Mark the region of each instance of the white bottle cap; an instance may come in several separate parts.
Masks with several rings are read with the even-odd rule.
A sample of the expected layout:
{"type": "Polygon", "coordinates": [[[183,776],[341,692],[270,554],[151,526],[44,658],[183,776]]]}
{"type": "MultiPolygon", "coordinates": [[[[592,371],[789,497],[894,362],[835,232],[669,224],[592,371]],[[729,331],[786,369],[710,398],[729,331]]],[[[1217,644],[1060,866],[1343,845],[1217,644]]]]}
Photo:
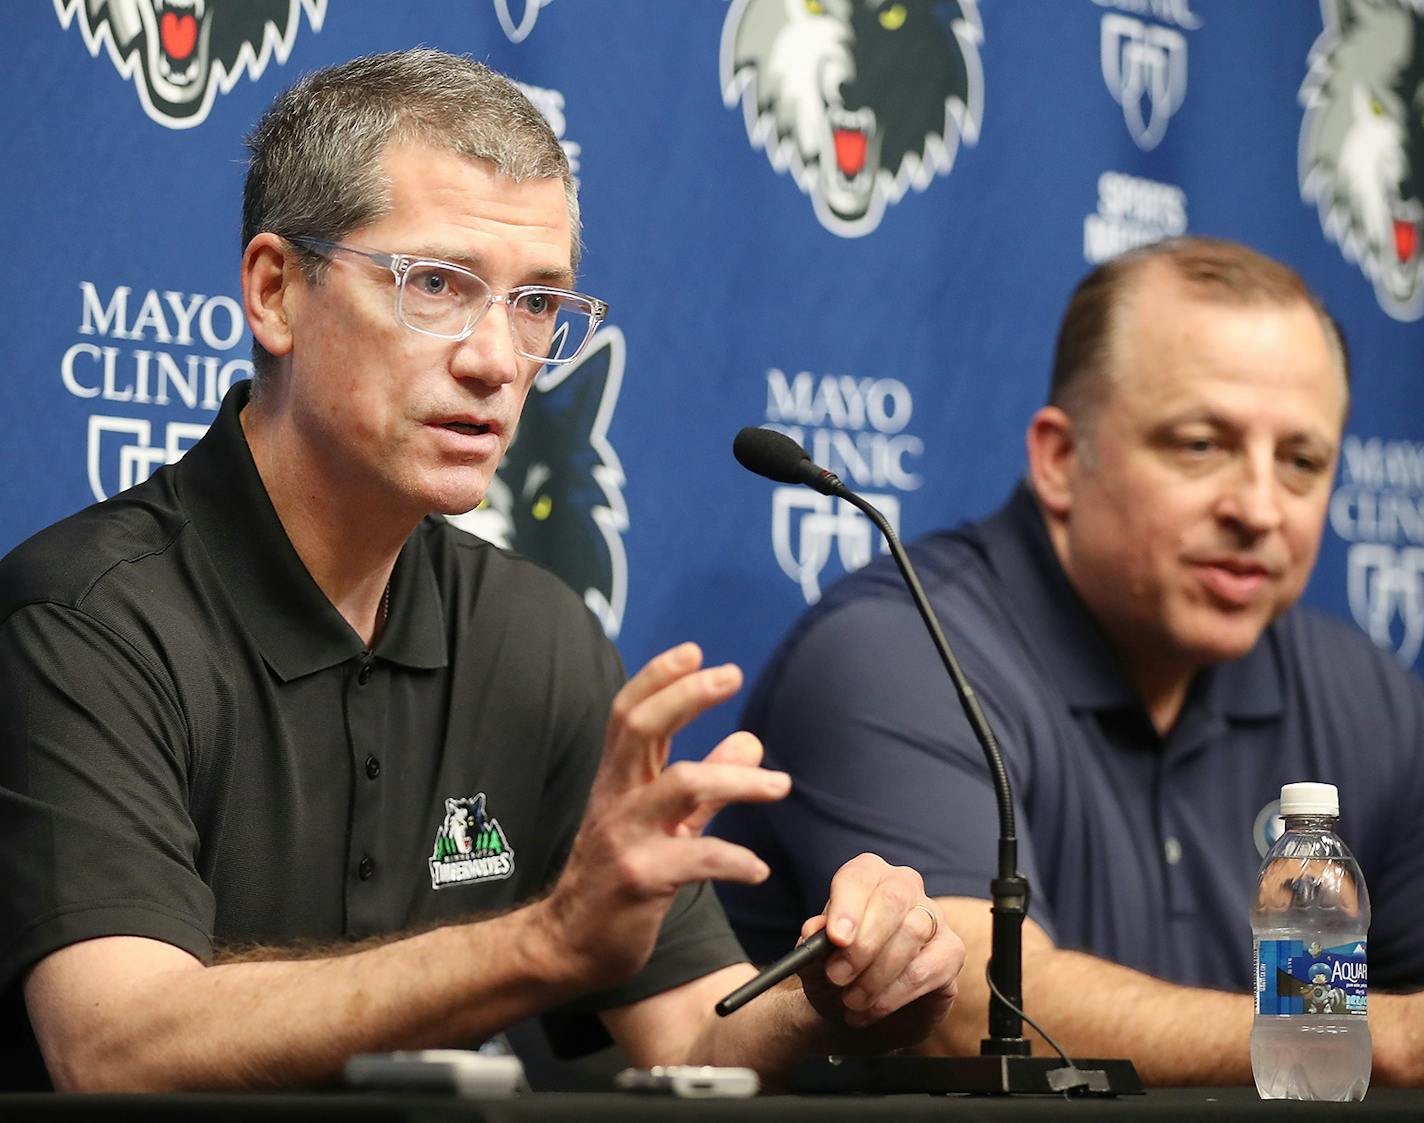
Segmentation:
{"type": "Polygon", "coordinates": [[[1309,782],[1297,782],[1284,785],[1281,790],[1280,803],[1280,813],[1283,817],[1295,815],[1326,815],[1338,818],[1339,811],[1338,788],[1332,784],[1309,782]]]}

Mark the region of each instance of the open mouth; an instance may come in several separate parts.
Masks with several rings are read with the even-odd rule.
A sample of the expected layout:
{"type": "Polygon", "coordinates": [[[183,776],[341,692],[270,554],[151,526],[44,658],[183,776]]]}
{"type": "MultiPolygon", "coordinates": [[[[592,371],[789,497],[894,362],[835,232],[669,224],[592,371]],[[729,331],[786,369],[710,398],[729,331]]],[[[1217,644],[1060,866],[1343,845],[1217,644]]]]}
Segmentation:
{"type": "Polygon", "coordinates": [[[1376,283],[1389,298],[1407,306],[1418,299],[1424,261],[1421,257],[1421,226],[1424,222],[1424,207],[1418,198],[1404,198],[1397,195],[1391,200],[1388,232],[1380,240],[1387,242],[1392,239],[1392,245],[1377,245],[1379,273],[1376,283]]]}
{"type": "Polygon", "coordinates": [[[1199,562],[1198,570],[1206,586],[1219,601],[1237,608],[1243,608],[1255,602],[1265,591],[1271,582],[1271,571],[1266,567],[1258,564],[1227,559],[1199,562]]]}
{"type": "Polygon", "coordinates": [[[1413,222],[1401,219],[1395,219],[1393,224],[1396,258],[1401,263],[1408,263],[1414,256],[1418,247],[1418,232],[1417,225],[1413,222]]]}
{"type": "Polygon", "coordinates": [[[868,169],[870,147],[875,125],[874,112],[867,108],[852,112],[839,107],[828,107],[828,120],[837,171],[844,180],[853,183],[865,174],[868,169]]]}
{"type": "Polygon", "coordinates": [[[442,422],[439,427],[455,432],[467,435],[482,435],[491,432],[491,425],[484,423],[473,423],[460,421],[442,422]]]}
{"type": "Polygon", "coordinates": [[[164,0],[155,6],[155,12],[160,50],[157,56],[158,69],[162,77],[176,86],[185,86],[197,80],[201,66],[198,51],[199,41],[206,10],[206,0],[164,0]]]}

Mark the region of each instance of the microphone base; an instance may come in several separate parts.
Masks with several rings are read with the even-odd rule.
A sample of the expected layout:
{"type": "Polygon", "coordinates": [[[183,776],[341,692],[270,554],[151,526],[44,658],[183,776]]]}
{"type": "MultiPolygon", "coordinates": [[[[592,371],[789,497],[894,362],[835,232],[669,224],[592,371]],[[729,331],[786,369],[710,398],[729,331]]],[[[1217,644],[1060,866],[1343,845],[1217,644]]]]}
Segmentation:
{"type": "Polygon", "coordinates": [[[873,1094],[947,1094],[1083,1096],[1100,1097],[1144,1094],[1146,1090],[1130,1059],[1074,1059],[1070,1068],[1058,1057],[990,1056],[966,1057],[889,1056],[885,1057],[827,1057],[808,1060],[793,1072],[788,1091],[804,1094],[868,1093],[873,1094]]]}

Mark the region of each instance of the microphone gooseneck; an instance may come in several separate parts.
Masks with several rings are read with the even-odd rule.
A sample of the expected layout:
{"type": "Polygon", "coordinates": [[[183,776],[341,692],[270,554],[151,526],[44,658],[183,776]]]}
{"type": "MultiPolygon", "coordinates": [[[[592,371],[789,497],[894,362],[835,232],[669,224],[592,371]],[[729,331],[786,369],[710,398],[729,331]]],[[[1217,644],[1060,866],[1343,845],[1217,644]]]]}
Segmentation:
{"type": "Polygon", "coordinates": [[[1021,927],[1028,908],[1029,884],[1017,871],[1017,844],[1011,786],[996,738],[974,692],[959,665],[898,536],[878,508],[844,485],[833,473],[814,464],[799,443],[775,430],[748,426],[738,433],[733,444],[734,457],[748,470],[780,483],[806,484],[825,494],[843,499],[861,510],[882,533],[953,685],[965,715],[984,754],[994,786],[999,819],[998,876],[991,883],[994,919],[989,969],[995,992],[989,1008],[989,1035],[980,1048],[989,1055],[1028,1055],[1031,1044],[1023,1037],[1021,927]]]}
{"type": "MultiPolygon", "coordinates": [[[[938,653],[952,681],[964,713],[985,755],[996,795],[999,822],[998,875],[990,881],[992,924],[991,953],[986,972],[990,990],[987,1033],[977,1057],[873,1057],[858,1066],[841,1057],[828,1059],[827,1065],[803,1075],[800,1091],[955,1092],[1108,1095],[1145,1091],[1130,1059],[1072,1060],[1022,1009],[1022,927],[1029,905],[1029,884],[1017,871],[1017,845],[1011,787],[997,742],[971,686],[960,669],[906,553],[892,527],[874,506],[844,485],[834,474],[812,462],[800,444],[773,429],[743,428],[732,446],[737,460],[750,471],[782,483],[805,484],[826,495],[840,498],[861,510],[882,533],[938,653]],[[1025,1020],[1033,1024],[1058,1053],[1058,1058],[1033,1057],[1023,1030],[1025,1020]]],[[[814,955],[805,943],[788,960],[814,955]]]]}

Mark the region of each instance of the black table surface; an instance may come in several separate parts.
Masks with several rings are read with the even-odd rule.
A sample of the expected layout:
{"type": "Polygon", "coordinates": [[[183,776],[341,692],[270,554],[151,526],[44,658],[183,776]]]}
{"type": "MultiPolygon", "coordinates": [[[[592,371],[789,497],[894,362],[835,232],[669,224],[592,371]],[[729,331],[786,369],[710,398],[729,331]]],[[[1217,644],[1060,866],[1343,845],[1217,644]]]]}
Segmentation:
{"type": "Polygon", "coordinates": [[[616,1093],[533,1093],[498,1100],[343,1092],[298,1094],[195,1095],[100,1095],[0,1094],[0,1122],[92,1120],[104,1123],[163,1123],[182,1119],[208,1123],[287,1123],[310,1120],[352,1123],[444,1123],[451,1121],[503,1123],[548,1123],[615,1120],[621,1123],[660,1120],[743,1123],[856,1121],[860,1123],[948,1118],[991,1121],[1077,1119],[1143,1120],[1147,1123],[1216,1123],[1228,1120],[1424,1120],[1424,1089],[1373,1088],[1361,1104],[1261,1102],[1252,1088],[1150,1089],[1145,1095],[1067,1100],[1056,1097],[985,1097],[912,1095],[761,1096],[753,1099],[689,1100],[663,1096],[616,1093]]]}

